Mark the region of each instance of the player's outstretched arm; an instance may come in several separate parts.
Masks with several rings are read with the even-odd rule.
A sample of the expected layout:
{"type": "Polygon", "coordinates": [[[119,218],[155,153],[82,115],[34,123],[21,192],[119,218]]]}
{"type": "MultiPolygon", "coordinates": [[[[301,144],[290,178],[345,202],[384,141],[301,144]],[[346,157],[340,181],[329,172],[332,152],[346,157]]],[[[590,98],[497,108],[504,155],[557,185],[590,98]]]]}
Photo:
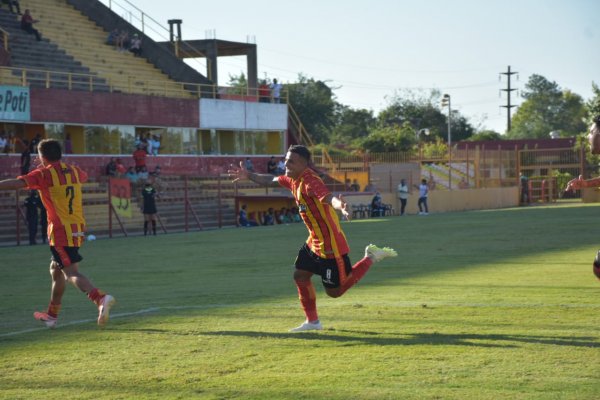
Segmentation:
{"type": "Polygon", "coordinates": [[[260,185],[265,186],[274,187],[278,187],[279,185],[277,178],[270,174],[260,174],[248,171],[245,167],[243,161],[240,161],[239,169],[231,165],[228,171],[229,176],[232,180],[234,182],[245,179],[248,179],[260,185]]]}
{"type": "Polygon", "coordinates": [[[341,194],[337,197],[335,196],[331,196],[331,198],[330,202],[333,208],[337,210],[341,211],[342,215],[346,218],[346,220],[350,221],[349,206],[342,195],[341,194]]]}
{"type": "Polygon", "coordinates": [[[24,188],[27,186],[25,182],[26,181],[24,181],[20,179],[8,179],[0,181],[0,190],[12,190],[24,188]]]}
{"type": "Polygon", "coordinates": [[[565,190],[565,191],[569,191],[578,190],[583,188],[596,187],[600,187],[600,177],[593,178],[591,179],[585,180],[581,174],[579,177],[569,181],[565,190]]]}

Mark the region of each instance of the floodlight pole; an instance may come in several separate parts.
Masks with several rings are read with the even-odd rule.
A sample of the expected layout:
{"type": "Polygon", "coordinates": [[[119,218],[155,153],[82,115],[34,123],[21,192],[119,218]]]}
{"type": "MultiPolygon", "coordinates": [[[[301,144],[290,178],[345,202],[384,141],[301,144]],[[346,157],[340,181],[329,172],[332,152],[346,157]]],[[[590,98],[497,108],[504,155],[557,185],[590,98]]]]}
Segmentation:
{"type": "Polygon", "coordinates": [[[445,102],[448,107],[448,139],[447,139],[449,149],[451,146],[451,96],[448,94],[444,94],[443,98],[445,102]]]}
{"type": "Polygon", "coordinates": [[[451,189],[451,132],[451,96],[448,94],[443,94],[442,105],[448,105],[448,136],[447,140],[448,150],[448,172],[449,170],[448,179],[448,188],[451,189]]]}

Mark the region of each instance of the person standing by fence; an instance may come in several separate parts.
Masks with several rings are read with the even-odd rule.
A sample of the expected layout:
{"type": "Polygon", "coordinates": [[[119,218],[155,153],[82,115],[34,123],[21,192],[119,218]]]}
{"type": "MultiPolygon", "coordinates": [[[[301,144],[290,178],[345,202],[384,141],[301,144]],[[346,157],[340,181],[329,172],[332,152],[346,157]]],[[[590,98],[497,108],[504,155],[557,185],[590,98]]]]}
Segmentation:
{"type": "Polygon", "coordinates": [[[419,196],[418,203],[419,211],[419,215],[428,215],[428,197],[429,187],[426,179],[422,179],[420,185],[418,186],[419,190],[419,196]]]}
{"type": "Polygon", "coordinates": [[[404,216],[408,198],[409,194],[409,189],[406,183],[406,179],[401,179],[401,181],[397,188],[398,196],[399,200],[401,204],[400,216],[404,216]]]}

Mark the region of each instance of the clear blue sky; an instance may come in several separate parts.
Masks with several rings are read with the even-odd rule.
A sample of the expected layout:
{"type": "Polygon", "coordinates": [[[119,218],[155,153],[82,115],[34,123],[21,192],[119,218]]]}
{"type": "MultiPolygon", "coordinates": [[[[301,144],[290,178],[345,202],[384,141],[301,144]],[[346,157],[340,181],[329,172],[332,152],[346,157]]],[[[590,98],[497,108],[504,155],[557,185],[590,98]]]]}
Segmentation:
{"type": "MultiPolygon", "coordinates": [[[[500,89],[507,87],[505,78],[499,79],[499,73],[506,71],[508,64],[519,73],[519,79],[513,76],[515,88],[522,89],[532,73],[540,74],[587,99],[591,97],[592,80],[600,85],[600,0],[420,0],[314,0],[296,1],[236,0],[198,1],[176,0],[165,1],[133,0],[133,4],[166,27],[169,18],[183,18],[182,33],[183,39],[205,39],[208,31],[214,30],[218,39],[246,42],[249,36],[254,38],[258,48],[259,77],[279,78],[282,82],[295,81],[298,73],[330,82],[340,102],[351,107],[371,109],[376,113],[387,105],[390,97],[398,90],[413,88],[436,88],[452,96],[452,105],[468,118],[474,126],[504,132],[506,128],[506,111],[499,106],[507,103],[505,93],[500,98],[500,89]]],[[[245,69],[245,57],[228,57],[219,62],[219,84],[227,84],[229,74],[238,74],[245,69]]],[[[113,10],[125,15],[115,4],[125,4],[124,0],[113,0],[113,10]]],[[[197,63],[198,69],[205,68],[204,63],[197,63]]],[[[513,102],[520,103],[520,99],[516,94],[513,102]]]]}

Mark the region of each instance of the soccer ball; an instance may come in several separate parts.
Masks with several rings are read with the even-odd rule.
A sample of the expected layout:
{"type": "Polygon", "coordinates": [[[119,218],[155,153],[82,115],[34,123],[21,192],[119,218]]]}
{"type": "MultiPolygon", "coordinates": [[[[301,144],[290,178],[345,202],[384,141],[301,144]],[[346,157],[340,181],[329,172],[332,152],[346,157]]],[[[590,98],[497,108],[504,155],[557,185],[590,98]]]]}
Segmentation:
{"type": "Polygon", "coordinates": [[[96,236],[92,234],[91,234],[87,236],[87,241],[92,241],[96,240],[96,236]]]}

